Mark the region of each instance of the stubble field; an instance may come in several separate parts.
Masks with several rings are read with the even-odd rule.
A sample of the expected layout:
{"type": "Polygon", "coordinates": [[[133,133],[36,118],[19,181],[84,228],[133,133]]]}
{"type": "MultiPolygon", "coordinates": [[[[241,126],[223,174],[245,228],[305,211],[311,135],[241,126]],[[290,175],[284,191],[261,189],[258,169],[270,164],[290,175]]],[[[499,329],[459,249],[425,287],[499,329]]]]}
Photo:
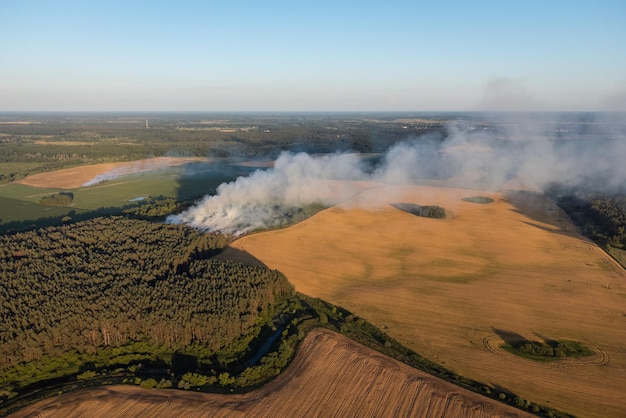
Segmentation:
{"type": "Polygon", "coordinates": [[[295,360],[278,378],[261,388],[247,394],[235,395],[203,394],[172,390],[146,389],[130,386],[113,386],[80,391],[45,400],[24,409],[11,417],[124,417],[139,416],[162,417],[180,416],[207,417],[280,417],[324,416],[431,417],[438,416],[461,417],[527,417],[527,413],[477,395],[391,359],[335,333],[319,329],[311,332],[304,341],[295,360]]]}
{"type": "Polygon", "coordinates": [[[299,291],[344,307],[372,322],[410,348],[464,376],[515,392],[526,399],[580,416],[613,417],[625,416],[626,406],[626,291],[624,270],[595,245],[581,238],[562,211],[542,195],[513,191],[502,194],[459,189],[418,186],[394,187],[371,184],[354,198],[287,229],[247,236],[235,242],[234,246],[248,252],[270,267],[283,271],[299,291]],[[513,334],[530,340],[565,339],[580,341],[596,353],[590,357],[541,362],[521,358],[503,350],[500,345],[513,334]],[[446,219],[419,218],[388,205],[397,201],[442,206],[449,212],[446,219]],[[494,203],[478,204],[461,200],[477,194],[494,198],[494,203]]]}

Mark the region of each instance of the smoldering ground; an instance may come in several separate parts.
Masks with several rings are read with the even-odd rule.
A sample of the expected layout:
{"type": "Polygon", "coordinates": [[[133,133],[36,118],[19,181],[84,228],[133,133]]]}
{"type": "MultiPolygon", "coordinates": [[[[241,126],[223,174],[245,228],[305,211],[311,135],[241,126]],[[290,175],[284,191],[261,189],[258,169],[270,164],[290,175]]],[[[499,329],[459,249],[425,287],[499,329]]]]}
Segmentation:
{"type": "Polygon", "coordinates": [[[185,223],[200,229],[240,235],[253,230],[275,226],[281,210],[316,203],[330,206],[347,199],[360,191],[357,181],[366,181],[382,185],[414,184],[427,180],[435,180],[450,185],[486,190],[500,190],[510,187],[541,191],[554,184],[576,187],[596,188],[601,185],[604,190],[617,190],[626,181],[626,131],[593,119],[592,129],[586,121],[537,120],[525,115],[530,120],[512,120],[504,118],[487,124],[465,123],[450,123],[443,138],[431,136],[409,138],[405,141],[391,147],[374,166],[367,164],[356,154],[343,153],[317,157],[304,153],[282,153],[272,169],[255,171],[249,176],[219,186],[215,195],[208,195],[186,211],[168,218],[168,222],[185,223]]]}

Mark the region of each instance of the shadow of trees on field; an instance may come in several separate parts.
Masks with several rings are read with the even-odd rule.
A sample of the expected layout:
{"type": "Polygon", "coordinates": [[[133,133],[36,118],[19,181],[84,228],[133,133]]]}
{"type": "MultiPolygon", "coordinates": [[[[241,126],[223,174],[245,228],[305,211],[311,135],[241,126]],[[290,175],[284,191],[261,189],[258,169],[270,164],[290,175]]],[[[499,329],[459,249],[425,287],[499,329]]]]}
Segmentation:
{"type": "Polygon", "coordinates": [[[212,195],[216,193],[218,187],[222,184],[234,181],[241,176],[246,176],[260,168],[259,167],[238,165],[236,161],[220,160],[215,161],[205,161],[188,163],[181,166],[182,171],[176,179],[177,184],[176,199],[181,202],[197,200],[207,195],[212,195]]]}
{"type": "Polygon", "coordinates": [[[560,208],[550,196],[544,193],[527,191],[507,191],[504,195],[505,201],[515,207],[513,211],[529,218],[531,221],[522,221],[527,225],[552,233],[568,236],[573,236],[577,235],[577,230],[568,217],[564,210],[560,208]]]}
{"type": "Polygon", "coordinates": [[[234,247],[228,246],[219,254],[213,257],[214,259],[233,261],[252,266],[256,266],[268,268],[263,262],[258,259],[248,252],[234,247]]]}
{"type": "Polygon", "coordinates": [[[552,228],[532,222],[527,221],[523,221],[524,224],[540,229],[547,232],[554,233],[563,233],[568,231],[568,229],[567,228],[560,230],[556,228],[552,228]]]}
{"type": "Polygon", "coordinates": [[[530,342],[530,341],[521,335],[512,331],[504,330],[496,328],[492,328],[493,332],[497,334],[505,343],[513,347],[520,346],[530,342]]]}
{"type": "Polygon", "coordinates": [[[67,213],[59,215],[19,221],[12,221],[4,223],[0,223],[0,234],[8,234],[32,230],[54,226],[59,226],[64,224],[87,220],[103,216],[121,214],[124,210],[137,206],[135,205],[126,205],[117,207],[105,207],[94,210],[69,210],[67,213]]]}

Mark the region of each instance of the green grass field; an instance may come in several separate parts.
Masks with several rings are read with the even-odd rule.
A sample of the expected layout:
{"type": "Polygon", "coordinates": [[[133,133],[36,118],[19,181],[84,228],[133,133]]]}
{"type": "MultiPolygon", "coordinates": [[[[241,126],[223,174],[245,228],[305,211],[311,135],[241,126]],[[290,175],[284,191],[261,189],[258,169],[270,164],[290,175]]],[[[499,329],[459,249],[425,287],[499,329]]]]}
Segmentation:
{"type": "Polygon", "coordinates": [[[130,205],[140,205],[142,201],[133,199],[152,196],[166,196],[181,202],[190,202],[207,194],[215,193],[215,189],[223,182],[233,181],[237,176],[249,174],[251,168],[236,166],[226,166],[218,164],[190,164],[184,166],[167,168],[135,174],[124,175],[89,187],[81,187],[64,191],[73,193],[74,199],[70,206],[52,206],[40,204],[42,197],[63,191],[60,189],[40,188],[14,183],[0,184],[0,230],[4,232],[31,228],[35,226],[44,226],[57,223],[65,216],[69,215],[94,213],[94,216],[100,213],[115,213],[130,205]]]}

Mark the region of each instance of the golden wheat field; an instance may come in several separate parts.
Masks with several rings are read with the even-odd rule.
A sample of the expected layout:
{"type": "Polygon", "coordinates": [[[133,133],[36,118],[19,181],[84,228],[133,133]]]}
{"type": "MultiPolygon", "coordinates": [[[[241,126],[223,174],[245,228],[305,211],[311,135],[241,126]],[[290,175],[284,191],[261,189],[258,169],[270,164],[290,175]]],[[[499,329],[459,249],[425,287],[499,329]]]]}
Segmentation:
{"type": "Polygon", "coordinates": [[[278,378],[256,391],[240,395],[202,394],[177,390],[147,389],[131,386],[113,386],[79,391],[48,399],[23,409],[11,417],[136,417],[299,417],[310,416],[443,417],[527,417],[527,413],[473,393],[414,369],[330,331],[318,329],[311,332],[305,339],[291,365],[278,378]]]}
{"type": "Polygon", "coordinates": [[[270,267],[283,271],[298,291],[337,304],[370,321],[407,346],[461,375],[515,392],[526,399],[580,416],[599,417],[626,417],[626,277],[622,268],[595,245],[580,237],[563,212],[544,196],[522,192],[490,193],[473,190],[419,186],[395,187],[372,184],[362,186],[362,192],[344,203],[319,213],[306,221],[286,229],[250,235],[236,241],[233,246],[249,253],[270,267]],[[547,362],[539,362],[518,357],[502,349],[503,336],[517,334],[530,340],[565,339],[580,341],[596,352],[593,356],[547,362]],[[391,207],[393,201],[443,206],[449,214],[445,220],[418,217],[391,207]],[[489,196],[495,200],[487,205],[467,202],[461,199],[476,195],[489,196]]]}

